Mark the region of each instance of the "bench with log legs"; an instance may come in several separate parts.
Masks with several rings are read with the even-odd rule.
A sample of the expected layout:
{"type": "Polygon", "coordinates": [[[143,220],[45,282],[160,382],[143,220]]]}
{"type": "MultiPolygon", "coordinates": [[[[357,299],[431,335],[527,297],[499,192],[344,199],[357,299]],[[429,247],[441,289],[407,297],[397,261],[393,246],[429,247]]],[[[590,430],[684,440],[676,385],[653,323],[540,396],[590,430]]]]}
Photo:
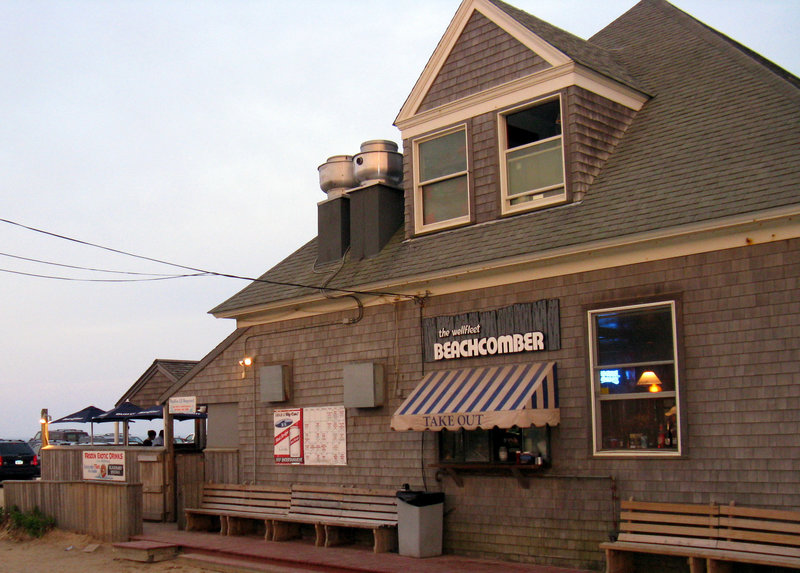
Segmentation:
{"type": "Polygon", "coordinates": [[[800,512],[715,504],[701,505],[646,502],[630,500],[621,502],[620,529],[617,541],[600,544],[606,553],[607,573],[627,573],[635,571],[633,553],[644,553],[683,557],[687,558],[691,573],[724,573],[732,571],[732,563],[743,563],[800,569],[800,512]]]}
{"type": "Polygon", "coordinates": [[[351,532],[355,529],[367,529],[372,532],[373,544],[373,551],[377,553],[395,550],[397,546],[397,503],[395,491],[364,489],[343,486],[312,486],[296,484],[292,487],[290,509],[285,516],[274,518],[272,526],[273,540],[280,541],[299,537],[301,524],[309,524],[315,527],[315,545],[328,547],[351,541],[351,532]]]}
{"type": "Polygon", "coordinates": [[[260,485],[205,483],[203,487],[200,508],[186,508],[186,531],[199,530],[209,531],[218,529],[222,535],[239,535],[252,533],[263,526],[265,539],[269,540],[273,538],[272,519],[288,514],[291,495],[289,487],[280,487],[260,485]]]}

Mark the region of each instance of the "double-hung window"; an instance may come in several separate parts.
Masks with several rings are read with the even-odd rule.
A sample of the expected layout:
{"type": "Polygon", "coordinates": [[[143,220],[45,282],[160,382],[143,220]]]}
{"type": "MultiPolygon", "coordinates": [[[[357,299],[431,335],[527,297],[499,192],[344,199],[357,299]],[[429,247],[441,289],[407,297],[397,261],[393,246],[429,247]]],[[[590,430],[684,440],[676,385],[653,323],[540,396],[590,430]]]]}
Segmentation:
{"type": "Polygon", "coordinates": [[[566,197],[561,119],[561,99],[557,97],[522,109],[518,108],[499,115],[499,124],[501,164],[502,213],[510,213],[564,202],[566,197]]]}
{"type": "Polygon", "coordinates": [[[415,172],[415,214],[417,231],[428,231],[468,222],[470,218],[466,128],[462,126],[415,142],[416,167],[415,172]]]}
{"type": "Polygon", "coordinates": [[[592,377],[591,383],[593,399],[594,454],[677,455],[680,451],[678,373],[676,334],[675,305],[673,301],[589,311],[590,353],[592,377]]]}

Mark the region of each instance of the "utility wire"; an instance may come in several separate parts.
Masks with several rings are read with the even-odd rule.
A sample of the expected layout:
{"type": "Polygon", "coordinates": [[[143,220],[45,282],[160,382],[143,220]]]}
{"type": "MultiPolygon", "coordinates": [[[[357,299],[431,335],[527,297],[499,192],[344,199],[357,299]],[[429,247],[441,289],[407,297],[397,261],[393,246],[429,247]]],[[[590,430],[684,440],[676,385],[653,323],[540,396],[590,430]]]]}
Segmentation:
{"type": "Polygon", "coordinates": [[[339,292],[350,294],[379,295],[402,297],[419,301],[420,297],[413,295],[403,294],[381,291],[363,291],[327,286],[323,287],[290,282],[249,277],[225,273],[216,272],[178,264],[158,259],[140,255],[73,238],[22,224],[8,219],[0,218],[1,222],[60,239],[143,260],[196,272],[201,274],[268,284],[279,286],[286,286],[300,288],[306,288],[315,290],[339,292]]]}
{"type": "Polygon", "coordinates": [[[82,282],[99,282],[112,283],[135,282],[157,281],[198,276],[206,276],[206,273],[201,273],[178,275],[156,276],[147,278],[129,279],[93,279],[69,277],[50,275],[37,274],[0,268],[0,272],[20,275],[38,278],[42,278],[69,281],[82,282]]]}
{"type": "MultiPolygon", "coordinates": [[[[144,276],[166,278],[180,278],[188,276],[198,276],[196,275],[172,275],[157,273],[148,273],[103,269],[65,264],[20,256],[6,253],[0,253],[0,256],[31,262],[66,268],[96,272],[119,274],[144,276]]],[[[60,278],[58,277],[45,277],[48,278],[60,278]]]]}

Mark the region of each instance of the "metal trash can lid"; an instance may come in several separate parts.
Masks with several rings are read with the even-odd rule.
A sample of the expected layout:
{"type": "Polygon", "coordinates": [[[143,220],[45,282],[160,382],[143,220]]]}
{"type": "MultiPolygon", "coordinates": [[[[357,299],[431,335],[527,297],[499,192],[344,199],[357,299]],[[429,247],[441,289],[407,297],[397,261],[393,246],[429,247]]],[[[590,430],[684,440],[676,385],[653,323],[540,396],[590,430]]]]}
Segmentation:
{"type": "Polygon", "coordinates": [[[420,507],[444,503],[445,495],[443,492],[431,492],[408,490],[399,490],[396,495],[398,499],[415,507],[420,507]]]}

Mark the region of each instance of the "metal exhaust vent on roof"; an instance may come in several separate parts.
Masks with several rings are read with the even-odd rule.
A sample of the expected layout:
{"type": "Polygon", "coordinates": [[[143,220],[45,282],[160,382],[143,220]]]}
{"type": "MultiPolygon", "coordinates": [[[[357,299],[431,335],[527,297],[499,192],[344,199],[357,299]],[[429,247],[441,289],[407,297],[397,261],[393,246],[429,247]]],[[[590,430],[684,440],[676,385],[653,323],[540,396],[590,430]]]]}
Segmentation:
{"type": "Polygon", "coordinates": [[[336,155],[328,158],[326,162],[318,167],[320,187],[327,194],[329,199],[331,199],[341,196],[345,190],[355,187],[357,183],[354,172],[354,167],[353,156],[347,155],[336,155]]]}
{"type": "Polygon", "coordinates": [[[382,183],[393,186],[399,186],[403,178],[403,155],[397,151],[398,147],[396,143],[386,140],[372,140],[362,143],[360,153],[354,156],[354,172],[356,180],[360,186],[371,182],[382,183]]]}

